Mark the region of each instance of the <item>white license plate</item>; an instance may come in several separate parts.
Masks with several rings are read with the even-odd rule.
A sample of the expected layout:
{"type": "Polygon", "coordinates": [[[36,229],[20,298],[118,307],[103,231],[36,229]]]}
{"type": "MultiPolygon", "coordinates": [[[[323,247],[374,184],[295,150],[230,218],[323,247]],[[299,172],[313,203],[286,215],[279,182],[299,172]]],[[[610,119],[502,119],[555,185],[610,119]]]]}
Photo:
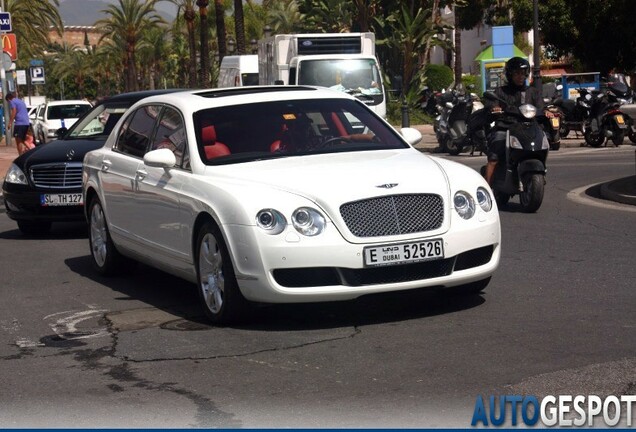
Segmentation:
{"type": "Polygon", "coordinates": [[[40,199],[42,206],[79,206],[83,205],[83,197],[81,193],[76,193],[72,194],[41,194],[40,199]]]}
{"type": "Polygon", "coordinates": [[[372,247],[368,247],[364,249],[364,265],[369,266],[390,265],[444,258],[443,243],[442,239],[429,240],[409,243],[387,245],[372,247]]]}

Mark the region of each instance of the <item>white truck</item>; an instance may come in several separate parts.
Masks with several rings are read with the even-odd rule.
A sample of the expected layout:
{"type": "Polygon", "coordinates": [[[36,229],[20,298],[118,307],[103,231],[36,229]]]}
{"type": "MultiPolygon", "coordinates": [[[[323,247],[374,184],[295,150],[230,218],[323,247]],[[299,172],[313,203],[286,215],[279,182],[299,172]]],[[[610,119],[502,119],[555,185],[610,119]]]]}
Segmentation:
{"type": "Polygon", "coordinates": [[[361,33],[288,34],[279,34],[259,41],[258,50],[259,72],[259,85],[281,84],[286,85],[310,85],[327,87],[349,93],[357,97],[382,117],[386,119],[386,97],[378,64],[375,54],[375,35],[369,32],[361,33]]]}

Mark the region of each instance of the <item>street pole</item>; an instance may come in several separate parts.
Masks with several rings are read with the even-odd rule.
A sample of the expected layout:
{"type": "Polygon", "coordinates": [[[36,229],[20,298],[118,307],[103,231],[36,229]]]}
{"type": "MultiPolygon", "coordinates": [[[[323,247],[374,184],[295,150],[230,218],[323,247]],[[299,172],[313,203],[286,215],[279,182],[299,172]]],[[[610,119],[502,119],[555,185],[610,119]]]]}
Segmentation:
{"type": "MultiPolygon", "coordinates": [[[[10,115],[8,102],[6,101],[7,89],[6,75],[6,71],[4,67],[4,60],[0,64],[0,77],[2,89],[2,102],[4,117],[4,129],[5,145],[8,146],[12,144],[11,139],[12,135],[9,126],[10,115]]],[[[4,0],[1,0],[0,5],[0,12],[4,12],[4,0]]],[[[2,37],[6,32],[0,32],[0,38],[3,39],[2,37]]],[[[0,51],[0,55],[2,54],[0,51]]]]}
{"type": "Polygon", "coordinates": [[[540,72],[541,63],[540,50],[540,39],[539,35],[538,14],[538,0],[533,0],[534,15],[533,24],[533,56],[534,62],[533,75],[533,79],[534,87],[538,90],[539,94],[542,94],[542,84],[540,72]]]}

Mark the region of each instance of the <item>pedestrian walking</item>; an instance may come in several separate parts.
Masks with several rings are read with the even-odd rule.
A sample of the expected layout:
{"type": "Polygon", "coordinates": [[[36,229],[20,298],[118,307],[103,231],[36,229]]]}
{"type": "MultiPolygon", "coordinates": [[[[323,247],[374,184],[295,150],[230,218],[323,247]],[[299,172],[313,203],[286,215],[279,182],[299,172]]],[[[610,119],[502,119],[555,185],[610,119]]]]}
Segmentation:
{"type": "Polygon", "coordinates": [[[29,146],[25,145],[25,141],[31,125],[26,104],[13,93],[12,92],[7,94],[6,99],[10,105],[10,118],[8,126],[9,128],[13,127],[13,135],[15,139],[17,151],[20,155],[29,150],[29,146]]]}

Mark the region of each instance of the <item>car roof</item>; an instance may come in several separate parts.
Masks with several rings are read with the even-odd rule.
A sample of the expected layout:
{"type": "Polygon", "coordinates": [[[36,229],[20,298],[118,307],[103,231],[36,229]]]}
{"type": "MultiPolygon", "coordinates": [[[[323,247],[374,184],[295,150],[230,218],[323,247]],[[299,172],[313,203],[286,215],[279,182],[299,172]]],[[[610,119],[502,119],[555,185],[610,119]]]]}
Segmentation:
{"type": "Polygon", "coordinates": [[[319,87],[305,86],[276,85],[274,86],[252,86],[183,91],[151,97],[142,102],[147,103],[169,103],[179,108],[184,112],[195,112],[203,109],[224,106],[238,105],[251,103],[268,102],[288,100],[327,99],[347,99],[356,100],[354,97],[342,92],[319,87]]]}
{"type": "Polygon", "coordinates": [[[45,104],[49,106],[65,105],[69,105],[82,104],[91,105],[89,101],[83,100],[64,100],[60,101],[49,101],[45,104]]]}
{"type": "Polygon", "coordinates": [[[99,104],[108,103],[126,103],[124,102],[133,103],[147,97],[177,92],[182,92],[186,89],[155,89],[153,90],[145,90],[132,92],[122,93],[106,97],[99,101],[99,104]]]}

